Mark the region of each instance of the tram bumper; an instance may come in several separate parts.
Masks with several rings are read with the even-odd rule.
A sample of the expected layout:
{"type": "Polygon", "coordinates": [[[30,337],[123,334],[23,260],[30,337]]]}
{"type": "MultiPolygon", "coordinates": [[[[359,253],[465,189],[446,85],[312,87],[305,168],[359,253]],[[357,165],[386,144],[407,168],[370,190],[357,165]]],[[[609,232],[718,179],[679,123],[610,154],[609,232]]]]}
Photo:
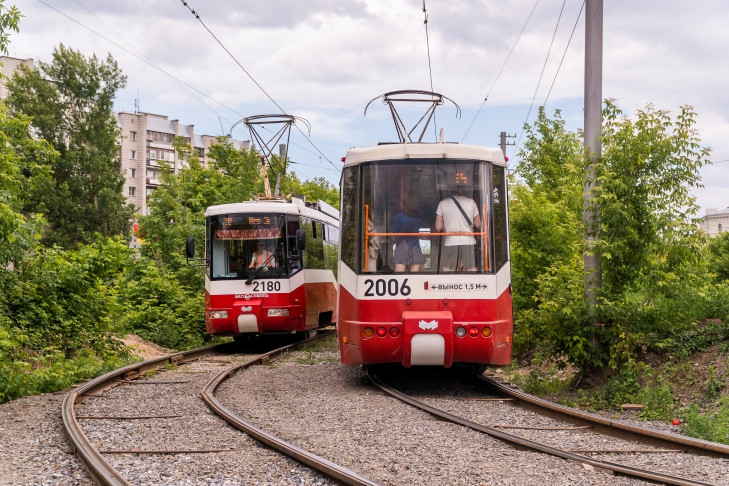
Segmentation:
{"type": "Polygon", "coordinates": [[[407,311],[402,313],[403,330],[402,353],[402,363],[404,367],[410,367],[414,365],[435,365],[449,367],[453,364],[453,317],[450,311],[407,311]]]}

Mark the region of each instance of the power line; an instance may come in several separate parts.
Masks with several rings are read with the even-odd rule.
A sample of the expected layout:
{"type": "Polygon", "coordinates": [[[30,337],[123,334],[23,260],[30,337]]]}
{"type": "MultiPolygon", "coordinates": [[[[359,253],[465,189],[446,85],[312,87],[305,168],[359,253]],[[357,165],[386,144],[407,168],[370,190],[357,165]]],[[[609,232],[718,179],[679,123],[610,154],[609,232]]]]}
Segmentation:
{"type": "Polygon", "coordinates": [[[519,34],[511,49],[492,84],[476,114],[471,122],[462,139],[461,142],[465,139],[484,106],[495,86],[503,71],[515,48],[526,28],[540,0],[536,0],[536,1],[519,34]]]}
{"type": "MultiPolygon", "coordinates": [[[[561,19],[566,1],[567,0],[563,0],[563,2],[553,34],[550,44],[537,84],[524,124],[527,123],[536,98],[541,80],[543,76],[551,51],[561,19]]],[[[524,132],[523,126],[514,150],[516,152],[520,144],[521,139],[524,132]]]]}
{"type": "MultiPolygon", "coordinates": [[[[191,8],[185,0],[181,0],[181,2],[195,17],[225,51],[241,69],[265,95],[283,114],[287,113],[281,107],[252,76],[218,38],[207,26],[196,11],[191,8]]],[[[319,150],[310,138],[298,127],[294,125],[301,134],[307,139],[314,149],[330,163],[336,170],[341,170],[319,150]]]]}
{"type": "Polygon", "coordinates": [[[558,67],[551,85],[547,95],[543,103],[545,107],[548,100],[560,70],[569,47],[575,31],[582,14],[585,4],[584,0],[577,17],[568,41],[558,67]]]}
{"type": "MultiPolygon", "coordinates": [[[[165,75],[178,85],[181,89],[207,109],[216,115],[225,119],[225,117],[208,105],[191,91],[195,91],[205,97],[225,108],[231,111],[236,112],[231,108],[226,106],[180,80],[157,65],[142,54],[136,54],[129,49],[112,40],[65,13],[50,5],[43,0],[37,0],[42,4],[87,30],[136,58],[152,67],[165,75]]],[[[139,51],[128,42],[124,41],[133,49],[139,51]]],[[[82,7],[90,13],[91,13],[86,7],[82,7]]],[[[118,38],[120,36],[115,33],[118,38]]]]}
{"type": "MultiPolygon", "coordinates": [[[[425,0],[423,0],[423,5],[422,10],[424,14],[424,20],[426,40],[428,62],[428,66],[430,82],[430,88],[431,92],[434,92],[430,51],[429,45],[428,22],[428,16],[425,3],[425,0]]],[[[433,117],[434,135],[437,140],[437,123],[435,119],[435,113],[433,113],[433,117]]]]}

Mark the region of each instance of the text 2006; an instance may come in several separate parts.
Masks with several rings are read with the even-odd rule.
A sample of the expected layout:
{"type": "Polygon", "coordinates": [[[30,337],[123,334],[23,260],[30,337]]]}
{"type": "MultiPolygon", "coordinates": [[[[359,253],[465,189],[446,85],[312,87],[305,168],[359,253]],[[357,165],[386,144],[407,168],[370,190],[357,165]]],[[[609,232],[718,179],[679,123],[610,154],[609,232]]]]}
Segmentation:
{"type": "Polygon", "coordinates": [[[253,292],[276,292],[281,290],[281,283],[278,281],[257,281],[253,283],[253,292]]]}
{"type": "Polygon", "coordinates": [[[372,296],[383,296],[387,295],[394,296],[400,295],[407,296],[411,294],[411,288],[407,283],[408,279],[404,279],[401,284],[397,279],[388,279],[390,280],[382,279],[366,279],[364,282],[366,286],[364,295],[367,297],[372,296]]]}

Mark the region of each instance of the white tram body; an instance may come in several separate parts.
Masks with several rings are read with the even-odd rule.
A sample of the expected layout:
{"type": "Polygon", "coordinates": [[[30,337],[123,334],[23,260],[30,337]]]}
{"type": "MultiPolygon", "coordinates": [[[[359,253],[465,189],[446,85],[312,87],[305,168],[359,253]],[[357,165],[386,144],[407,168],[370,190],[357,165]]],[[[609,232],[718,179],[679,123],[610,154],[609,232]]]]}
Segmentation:
{"type": "Polygon", "coordinates": [[[212,206],[205,212],[205,313],[206,329],[209,334],[238,336],[252,333],[303,332],[336,322],[336,267],[338,238],[338,210],[322,201],[308,206],[300,199],[292,198],[291,202],[280,199],[267,199],[212,206]]]}
{"type": "Polygon", "coordinates": [[[403,366],[434,365],[449,367],[455,363],[504,365],[510,363],[513,327],[509,246],[506,164],[501,148],[439,142],[435,143],[395,143],[348,150],[341,179],[341,198],[338,315],[337,329],[342,363],[351,365],[400,362],[403,366]],[[454,198],[462,208],[457,210],[454,198]]]}

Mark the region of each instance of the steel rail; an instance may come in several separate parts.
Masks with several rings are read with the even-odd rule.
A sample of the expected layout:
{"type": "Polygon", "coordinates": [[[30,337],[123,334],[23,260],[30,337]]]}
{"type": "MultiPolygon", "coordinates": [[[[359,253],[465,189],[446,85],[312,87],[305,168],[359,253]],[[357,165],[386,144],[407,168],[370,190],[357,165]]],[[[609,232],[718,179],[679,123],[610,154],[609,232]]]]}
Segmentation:
{"type": "Polygon", "coordinates": [[[721,444],[671,433],[645,429],[620,421],[611,419],[547,401],[512,388],[486,376],[479,376],[480,379],[509,397],[521,402],[520,406],[534,410],[543,415],[551,415],[564,421],[566,416],[573,423],[580,425],[592,425],[597,432],[615,437],[635,440],[659,447],[678,447],[684,452],[696,455],[701,455],[719,458],[729,458],[729,446],[721,444]]]}
{"type": "Polygon", "coordinates": [[[655,472],[647,471],[642,469],[588,457],[543,444],[484,425],[472,421],[437,408],[415,399],[401,392],[386,384],[368,369],[367,374],[370,380],[379,388],[386,393],[402,401],[442,419],[455,423],[503,440],[512,444],[570,460],[579,462],[627,476],[634,477],[661,483],[680,486],[696,486],[701,485],[706,486],[712,484],[655,472]]]}
{"type": "Polygon", "coordinates": [[[90,395],[114,385],[118,381],[142,375],[147,372],[168,365],[194,360],[206,355],[226,350],[231,347],[231,343],[176,353],[120,368],[92,380],[71,390],[63,400],[61,413],[65,431],[79,458],[95,482],[101,485],[120,485],[127,486],[131,484],[104,458],[102,454],[91,442],[83,431],[78,422],[74,407],[77,400],[85,395],[90,395]]]}
{"type": "Polygon", "coordinates": [[[270,447],[330,477],[349,485],[374,486],[378,484],[350,470],[290,443],[262,429],[243,419],[224,406],[214,395],[216,389],[227,379],[240,370],[256,364],[263,364],[279,357],[290,349],[327,337],[336,331],[329,331],[310,339],[284,347],[224,370],[209,382],[202,391],[202,398],[214,412],[233,426],[270,447]]]}

